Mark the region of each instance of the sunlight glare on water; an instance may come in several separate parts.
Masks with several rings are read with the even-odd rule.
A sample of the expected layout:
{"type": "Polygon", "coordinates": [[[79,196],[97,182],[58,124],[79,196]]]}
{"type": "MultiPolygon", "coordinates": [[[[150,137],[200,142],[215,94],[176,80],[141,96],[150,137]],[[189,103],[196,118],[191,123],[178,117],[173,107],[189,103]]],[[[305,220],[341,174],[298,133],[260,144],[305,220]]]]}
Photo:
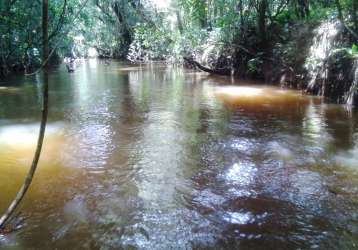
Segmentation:
{"type": "Polygon", "coordinates": [[[252,105],[259,104],[276,105],[289,104],[295,102],[300,102],[305,103],[309,101],[296,91],[284,90],[272,87],[254,86],[224,86],[222,87],[216,87],[214,91],[216,96],[223,101],[228,104],[235,105],[252,105]]]}
{"type": "MultiPolygon", "coordinates": [[[[2,160],[2,168],[7,168],[9,167],[16,168],[20,166],[25,167],[23,166],[29,167],[31,163],[36,148],[38,137],[38,133],[40,124],[29,124],[27,125],[11,125],[0,127],[0,146],[3,150],[0,150],[0,157],[2,160]]],[[[64,141],[62,131],[63,123],[59,122],[58,123],[48,124],[46,131],[46,137],[43,145],[45,145],[41,163],[47,163],[39,165],[47,165],[51,162],[58,160],[59,153],[62,149],[64,141]]]]}

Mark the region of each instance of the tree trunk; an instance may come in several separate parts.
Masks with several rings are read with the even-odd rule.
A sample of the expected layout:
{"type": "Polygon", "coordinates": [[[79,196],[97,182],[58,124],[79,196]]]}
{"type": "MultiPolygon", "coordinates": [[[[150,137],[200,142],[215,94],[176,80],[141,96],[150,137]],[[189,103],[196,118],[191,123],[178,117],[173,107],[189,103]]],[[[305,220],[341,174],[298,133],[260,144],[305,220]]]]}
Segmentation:
{"type": "Polygon", "coordinates": [[[339,1],[340,0],[335,0],[336,7],[338,12],[338,17],[341,22],[345,21],[343,19],[343,13],[341,5],[339,1]]]}
{"type": "Polygon", "coordinates": [[[309,16],[310,12],[310,4],[309,0],[296,0],[295,2],[295,6],[296,16],[302,19],[303,19],[309,16]]]}
{"type": "Polygon", "coordinates": [[[42,24],[43,48],[43,56],[42,58],[44,63],[45,63],[44,67],[47,67],[48,63],[49,51],[48,29],[48,0],[43,0],[42,5],[42,24]]]}
{"type": "Polygon", "coordinates": [[[207,28],[208,26],[208,19],[207,6],[206,1],[202,1],[200,5],[201,10],[200,21],[199,19],[201,27],[202,28],[207,28]]]}
{"type": "Polygon", "coordinates": [[[121,11],[121,7],[118,2],[116,2],[112,4],[112,8],[121,26],[121,34],[122,36],[127,50],[132,41],[133,40],[131,31],[130,31],[126,22],[126,17],[124,16],[123,15],[121,11]]]}
{"type": "Polygon", "coordinates": [[[243,37],[244,29],[244,23],[243,8],[243,0],[239,0],[239,6],[238,4],[239,9],[240,21],[240,34],[241,32],[240,36],[243,37]]]}
{"type": "Polygon", "coordinates": [[[355,39],[358,41],[358,35],[355,30],[352,30],[345,22],[343,14],[343,10],[339,0],[335,0],[336,7],[338,12],[338,18],[342,24],[343,24],[347,31],[349,31],[349,32],[354,38],[355,39]]]}
{"type": "Polygon", "coordinates": [[[358,11],[358,2],[357,0],[353,0],[352,3],[352,17],[354,25],[354,29],[355,33],[358,33],[358,13],[357,15],[358,11]]]}
{"type": "Polygon", "coordinates": [[[267,44],[266,23],[266,14],[268,6],[267,0],[261,0],[259,3],[258,9],[258,13],[257,24],[259,41],[260,47],[263,50],[261,51],[265,51],[267,44]]]}
{"type": "Polygon", "coordinates": [[[180,15],[180,11],[178,10],[176,10],[177,26],[180,33],[181,35],[183,32],[183,25],[182,20],[180,15]]]}

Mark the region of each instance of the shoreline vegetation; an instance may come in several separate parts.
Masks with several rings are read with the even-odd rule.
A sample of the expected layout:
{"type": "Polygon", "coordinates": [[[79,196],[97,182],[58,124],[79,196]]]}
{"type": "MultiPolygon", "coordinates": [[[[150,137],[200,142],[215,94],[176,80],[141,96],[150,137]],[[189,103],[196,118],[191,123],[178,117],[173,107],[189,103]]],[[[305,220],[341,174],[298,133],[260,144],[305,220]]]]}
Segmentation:
{"type": "Polygon", "coordinates": [[[150,62],[161,61],[178,64],[194,68],[213,74],[230,75],[240,78],[265,81],[266,83],[299,89],[311,94],[327,97],[334,102],[354,105],[358,105],[358,17],[357,1],[351,0],[302,1],[294,0],[281,0],[269,1],[265,0],[215,1],[187,0],[160,2],[162,1],[139,1],[135,0],[121,1],[114,0],[108,1],[99,0],[93,1],[77,0],[49,1],[48,38],[45,42],[41,34],[41,2],[6,0],[0,6],[0,28],[2,36],[0,66],[0,77],[5,77],[10,74],[30,74],[43,65],[43,54],[52,51],[46,63],[50,66],[76,58],[98,57],[106,60],[110,58],[126,60],[133,62],[150,62]],[[41,47],[45,44],[49,45],[47,52],[41,47]]]}
{"type": "MultiPolygon", "coordinates": [[[[69,150],[49,165],[54,168],[76,167],[81,156],[80,168],[84,170],[77,178],[67,179],[66,170],[57,181],[61,188],[51,190],[55,180],[42,177],[41,200],[49,194],[49,203],[41,203],[32,211],[40,217],[25,225],[32,226],[33,234],[26,232],[30,245],[45,240],[51,244],[70,233],[94,240],[98,244],[135,247],[132,243],[155,244],[163,239],[169,244],[182,244],[196,248],[190,235],[198,231],[197,246],[242,244],[243,240],[261,239],[262,220],[271,212],[275,221],[283,221],[282,226],[271,220],[265,232],[275,245],[285,246],[287,239],[290,246],[306,246],[306,238],[315,237],[309,248],[325,247],[325,242],[343,242],[344,246],[356,246],[354,235],[356,219],[356,189],[351,187],[357,176],[339,170],[342,159],[348,158],[342,167],[356,164],[356,109],[349,110],[343,105],[317,105],[313,99],[345,104],[350,108],[358,106],[358,0],[148,0],[1,0],[0,5],[0,80],[12,76],[33,76],[36,81],[21,82],[27,89],[17,91],[11,78],[5,85],[0,82],[0,90],[5,92],[2,107],[3,121],[13,123],[5,138],[18,148],[32,139],[28,125],[23,138],[15,123],[36,121],[41,112],[41,123],[31,164],[15,154],[5,159],[6,166],[29,165],[27,176],[16,176],[22,184],[16,193],[9,189],[11,174],[5,172],[2,182],[6,205],[0,217],[0,248],[3,236],[21,229],[25,219],[17,212],[33,181],[44,145],[55,153],[69,150]],[[162,70],[162,65],[143,73],[142,68],[134,70],[133,74],[118,74],[121,64],[110,60],[127,60],[133,64],[163,62],[192,69],[189,76],[197,79],[196,69],[210,74],[232,77],[213,77],[208,85],[215,85],[222,80],[226,86],[207,92],[204,85],[162,70]],[[52,147],[44,141],[47,120],[65,122],[69,132],[52,147]],[[103,59],[97,72],[91,60],[75,78],[70,76],[87,57],[103,59]],[[268,87],[234,86],[234,79],[246,79],[273,85],[268,87]],[[194,211],[204,215],[214,212],[215,222],[199,217],[200,226],[190,222],[194,211]],[[58,225],[53,235],[44,236],[50,227],[41,228],[41,219],[58,225]],[[279,87],[298,89],[317,98],[306,97],[297,91],[282,91],[279,87]],[[136,243],[121,237],[126,233],[131,240],[138,229],[141,236],[136,243]],[[53,77],[51,69],[63,63],[66,68],[53,77]],[[241,233],[244,228],[257,231],[257,235],[241,233]],[[63,196],[57,208],[55,197],[63,191],[63,196]],[[146,233],[153,226],[159,226],[160,231],[146,233]],[[351,190],[341,192],[335,184],[351,190]],[[332,198],[343,194],[348,196],[341,200],[332,198]],[[336,106],[345,110],[331,109],[322,106],[336,106]],[[163,207],[168,210],[167,218],[163,217],[163,207]],[[136,222],[148,219],[143,227],[136,222]],[[201,234],[205,228],[215,233],[201,234]],[[338,180],[337,173],[348,175],[338,180]],[[177,236],[172,227],[184,234],[177,236]],[[212,97],[218,98],[222,103],[211,101],[212,97]],[[227,225],[218,231],[218,223],[227,225]],[[96,187],[89,194],[93,180],[96,187]],[[268,212],[255,209],[265,206],[268,212]],[[74,200],[65,204],[67,196],[74,200]],[[329,211],[329,219],[321,216],[329,211]],[[224,236],[233,229],[233,236],[224,236]],[[49,106],[49,94],[54,102],[49,106]],[[189,193],[180,193],[188,187],[189,193]],[[23,121],[19,113],[26,114],[23,121]],[[86,180],[81,184],[82,173],[86,180]],[[114,234],[107,234],[110,227],[114,234]],[[166,238],[173,231],[173,238],[166,238]],[[55,88],[49,92],[49,84],[55,88]],[[188,205],[194,209],[184,210],[188,205]],[[256,230],[252,225],[258,221],[256,230]],[[44,215],[48,211],[57,213],[44,215]],[[104,232],[105,238],[98,238],[104,232]]],[[[85,246],[81,241],[72,242],[66,238],[66,245],[78,244],[85,246]]]]}

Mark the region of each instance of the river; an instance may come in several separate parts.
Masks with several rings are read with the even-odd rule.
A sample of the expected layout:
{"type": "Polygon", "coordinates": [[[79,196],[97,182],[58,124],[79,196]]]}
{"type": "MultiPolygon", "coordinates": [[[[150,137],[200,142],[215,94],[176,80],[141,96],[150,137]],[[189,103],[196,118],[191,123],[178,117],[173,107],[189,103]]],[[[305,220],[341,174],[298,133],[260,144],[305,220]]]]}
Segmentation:
{"type": "MultiPolygon", "coordinates": [[[[355,249],[358,245],[358,110],[326,102],[316,97],[305,96],[298,92],[222,77],[216,77],[175,66],[161,64],[133,65],[113,61],[110,65],[94,60],[87,60],[73,74],[67,73],[64,65],[50,71],[50,112],[43,152],[33,184],[21,207],[22,228],[12,234],[0,235],[0,249],[232,249],[355,249]]],[[[21,185],[34,153],[40,118],[42,75],[27,77],[15,77],[1,83],[0,92],[0,212],[4,211],[21,185]]]]}

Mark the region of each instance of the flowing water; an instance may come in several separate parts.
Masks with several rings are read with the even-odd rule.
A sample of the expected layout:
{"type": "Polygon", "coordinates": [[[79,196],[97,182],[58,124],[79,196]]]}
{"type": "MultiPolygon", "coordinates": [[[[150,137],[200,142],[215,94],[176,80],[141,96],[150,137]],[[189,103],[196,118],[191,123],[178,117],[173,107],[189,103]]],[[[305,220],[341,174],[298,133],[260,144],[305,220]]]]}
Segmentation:
{"type": "MultiPolygon", "coordinates": [[[[113,62],[108,66],[99,61],[91,60],[84,63],[72,74],[68,74],[63,66],[50,73],[50,115],[42,157],[34,182],[21,208],[20,218],[24,219],[21,229],[11,234],[0,235],[0,249],[270,249],[353,249],[358,247],[358,112],[338,105],[326,104],[317,98],[302,96],[299,92],[246,83],[223,77],[214,77],[201,73],[160,64],[148,65],[129,65],[113,62]]],[[[0,212],[4,211],[20,186],[28,169],[35,147],[40,115],[42,76],[11,79],[0,86],[0,212]]]]}

